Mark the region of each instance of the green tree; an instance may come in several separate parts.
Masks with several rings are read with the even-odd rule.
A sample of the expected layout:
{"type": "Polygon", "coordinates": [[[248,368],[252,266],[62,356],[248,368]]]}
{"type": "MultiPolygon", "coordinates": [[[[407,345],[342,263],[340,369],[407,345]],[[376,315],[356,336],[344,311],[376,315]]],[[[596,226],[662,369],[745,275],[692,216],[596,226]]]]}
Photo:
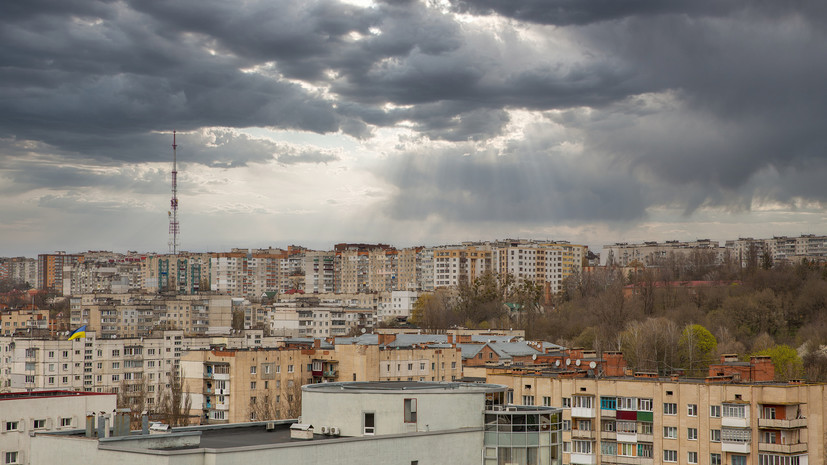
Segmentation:
{"type": "Polygon", "coordinates": [[[753,355],[769,356],[772,360],[775,370],[775,379],[779,381],[787,381],[791,379],[797,379],[802,377],[804,373],[803,361],[799,356],[796,350],[785,344],[781,345],[777,345],[771,348],[760,351],[753,355]]]}
{"type": "Polygon", "coordinates": [[[717,352],[717,341],[713,334],[704,327],[697,324],[692,324],[686,326],[682,332],[679,342],[679,346],[683,365],[688,371],[686,372],[691,376],[704,376],[708,369],[709,364],[713,362],[717,352]]]}

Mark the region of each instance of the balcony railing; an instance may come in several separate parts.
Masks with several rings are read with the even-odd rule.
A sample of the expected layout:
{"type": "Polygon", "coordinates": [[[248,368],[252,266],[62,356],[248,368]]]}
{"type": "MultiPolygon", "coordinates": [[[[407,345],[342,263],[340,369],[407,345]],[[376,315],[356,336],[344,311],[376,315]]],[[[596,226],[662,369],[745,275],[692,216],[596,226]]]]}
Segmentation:
{"type": "Polygon", "coordinates": [[[571,429],[571,437],[581,439],[595,439],[595,431],[591,430],[571,429]]]}
{"type": "Polygon", "coordinates": [[[788,444],[781,444],[763,443],[759,443],[758,447],[759,451],[782,453],[783,454],[794,454],[798,453],[807,452],[808,448],[808,443],[788,444]]]}
{"type": "Polygon", "coordinates": [[[757,421],[760,428],[799,428],[807,426],[807,418],[789,419],[791,420],[783,419],[767,419],[761,418],[757,421]]]}

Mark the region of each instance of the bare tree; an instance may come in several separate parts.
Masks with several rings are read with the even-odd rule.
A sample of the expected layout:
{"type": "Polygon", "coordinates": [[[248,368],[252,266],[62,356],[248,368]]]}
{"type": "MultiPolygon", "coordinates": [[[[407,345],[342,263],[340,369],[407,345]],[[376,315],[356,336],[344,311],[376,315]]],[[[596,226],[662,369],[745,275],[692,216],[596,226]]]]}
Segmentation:
{"type": "Polygon", "coordinates": [[[189,413],[191,409],[191,397],[182,382],[180,375],[174,369],[169,372],[169,384],[161,393],[158,413],[162,420],[172,426],[183,426],[189,424],[189,413]]]}

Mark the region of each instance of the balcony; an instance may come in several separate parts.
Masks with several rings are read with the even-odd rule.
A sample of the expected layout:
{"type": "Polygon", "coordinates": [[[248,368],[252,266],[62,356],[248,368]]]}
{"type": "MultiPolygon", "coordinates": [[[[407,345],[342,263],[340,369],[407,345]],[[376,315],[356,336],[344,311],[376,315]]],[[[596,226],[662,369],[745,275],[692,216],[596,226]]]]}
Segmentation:
{"type": "Polygon", "coordinates": [[[760,418],[758,421],[758,426],[761,428],[772,428],[774,429],[779,428],[783,429],[788,428],[800,428],[807,427],[807,419],[805,418],[793,419],[789,420],[783,419],[768,419],[760,418]]]}
{"type": "Polygon", "coordinates": [[[722,427],[746,428],[750,428],[750,422],[749,418],[739,417],[722,417],[721,421],[722,427]]]}
{"type": "Polygon", "coordinates": [[[621,432],[617,432],[616,437],[618,442],[631,443],[635,443],[638,441],[637,434],[635,433],[621,432]]]}
{"type": "Polygon", "coordinates": [[[763,443],[759,443],[758,447],[759,451],[766,452],[770,452],[786,454],[793,454],[804,453],[808,451],[808,443],[788,444],[781,444],[763,443]]]}
{"type": "Polygon", "coordinates": [[[643,442],[652,443],[654,440],[654,436],[651,434],[647,434],[639,433],[638,432],[637,437],[638,442],[643,442]]]}
{"type": "Polygon", "coordinates": [[[727,452],[743,454],[748,454],[751,450],[751,446],[750,442],[740,442],[722,441],[721,448],[723,452],[727,452]]]}
{"type": "Polygon", "coordinates": [[[570,456],[570,463],[573,465],[577,464],[580,465],[595,465],[595,454],[571,453],[570,456]]]}
{"type": "Polygon", "coordinates": [[[337,377],[338,373],[338,371],[336,370],[327,370],[323,372],[323,376],[327,378],[333,378],[337,377]]]}
{"type": "Polygon", "coordinates": [[[228,374],[224,374],[215,373],[214,372],[213,377],[215,380],[223,380],[227,381],[230,379],[230,375],[227,373],[228,374]]]}
{"type": "Polygon", "coordinates": [[[616,432],[610,431],[601,431],[600,436],[602,440],[610,440],[615,441],[617,436],[616,432]]]}
{"type": "Polygon", "coordinates": [[[608,463],[612,463],[634,465],[650,465],[654,463],[653,458],[649,457],[635,457],[625,456],[605,455],[601,455],[601,462],[608,463]]]}
{"type": "Polygon", "coordinates": [[[612,409],[601,409],[601,417],[604,418],[615,418],[616,416],[616,410],[612,409]]]}
{"type": "Polygon", "coordinates": [[[595,408],[573,407],[571,409],[571,418],[595,418],[595,408]]]}
{"type": "Polygon", "coordinates": [[[596,434],[594,430],[589,430],[571,429],[571,435],[572,439],[595,439],[596,434]]]}

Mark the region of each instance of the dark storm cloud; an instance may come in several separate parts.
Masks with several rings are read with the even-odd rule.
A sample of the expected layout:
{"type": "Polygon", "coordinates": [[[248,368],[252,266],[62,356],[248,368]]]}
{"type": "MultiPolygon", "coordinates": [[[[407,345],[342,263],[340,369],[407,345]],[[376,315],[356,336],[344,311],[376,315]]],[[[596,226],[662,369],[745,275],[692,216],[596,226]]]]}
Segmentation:
{"type": "Polygon", "coordinates": [[[645,206],[640,188],[622,173],[613,174],[604,172],[602,167],[590,166],[548,150],[536,151],[524,146],[511,147],[505,155],[494,150],[479,152],[468,145],[454,149],[407,153],[394,163],[393,167],[381,174],[399,190],[386,206],[385,213],[397,219],[423,219],[434,216],[449,222],[480,222],[547,223],[557,221],[587,222],[592,221],[620,221],[643,218],[645,206]]]}
{"type": "Polygon", "coordinates": [[[662,14],[683,14],[700,15],[713,14],[717,15],[729,12],[745,2],[738,0],[676,0],[672,1],[646,0],[526,0],[519,1],[501,0],[452,0],[453,7],[459,12],[475,14],[496,14],[524,21],[561,26],[586,24],[630,17],[648,16],[662,14]]]}

